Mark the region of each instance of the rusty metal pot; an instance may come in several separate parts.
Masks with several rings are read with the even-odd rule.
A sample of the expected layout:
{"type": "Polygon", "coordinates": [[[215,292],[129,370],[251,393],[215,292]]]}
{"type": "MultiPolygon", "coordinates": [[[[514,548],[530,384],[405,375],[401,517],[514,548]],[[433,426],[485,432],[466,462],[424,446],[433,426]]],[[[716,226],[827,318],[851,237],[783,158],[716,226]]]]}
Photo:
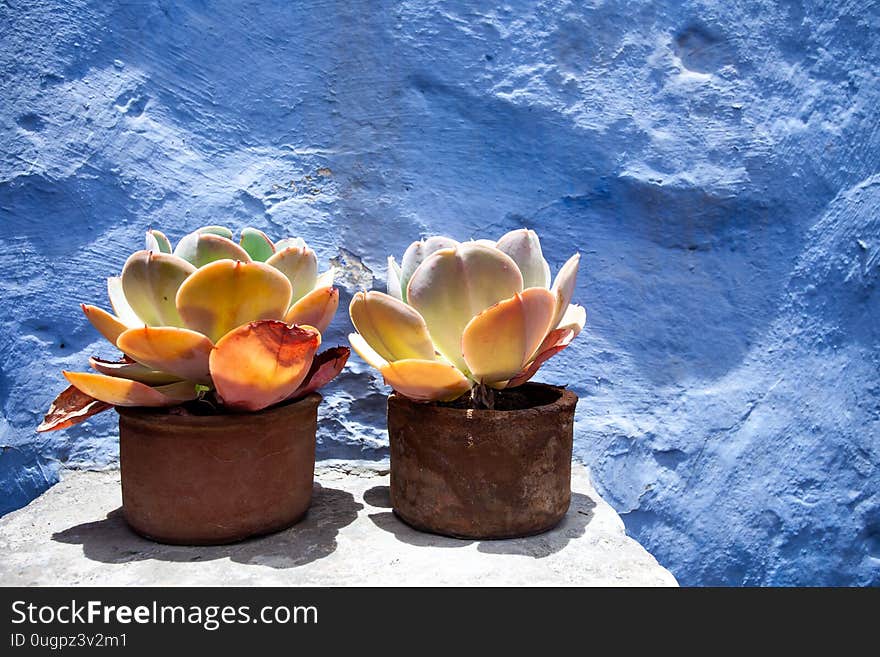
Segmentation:
{"type": "Polygon", "coordinates": [[[124,516],[132,529],[143,536],[162,543],[200,545],[229,543],[280,530],[295,524],[307,511],[312,496],[318,406],[322,396],[312,394],[293,403],[255,413],[201,416],[172,414],[159,409],[119,408],[121,478],[124,516]]]}
{"type": "Polygon", "coordinates": [[[569,390],[542,384],[528,383],[519,388],[528,400],[526,407],[515,410],[471,410],[434,404],[417,403],[395,394],[388,398],[388,423],[391,457],[391,501],[394,511],[403,521],[419,530],[461,538],[478,539],[501,539],[538,534],[553,528],[564,516],[569,506],[574,413],[578,397],[569,390]]]}

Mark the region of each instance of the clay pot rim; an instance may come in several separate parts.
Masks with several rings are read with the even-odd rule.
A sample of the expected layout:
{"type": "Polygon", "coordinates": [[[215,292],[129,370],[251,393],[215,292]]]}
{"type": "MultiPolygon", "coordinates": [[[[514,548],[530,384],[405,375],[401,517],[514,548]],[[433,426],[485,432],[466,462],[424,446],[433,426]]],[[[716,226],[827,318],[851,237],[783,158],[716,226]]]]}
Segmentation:
{"type": "Polygon", "coordinates": [[[440,406],[432,402],[426,403],[417,402],[396,393],[391,394],[388,399],[388,403],[406,406],[417,409],[423,409],[432,413],[491,421],[515,421],[520,417],[536,414],[556,413],[575,408],[579,397],[571,390],[565,387],[535,382],[528,382],[518,387],[550,390],[558,393],[560,397],[552,402],[526,408],[511,410],[465,409],[440,406]]]}
{"type": "Polygon", "coordinates": [[[134,407],[114,407],[118,414],[130,422],[154,423],[160,421],[164,424],[180,427],[207,427],[228,426],[230,422],[242,422],[246,423],[252,418],[271,419],[273,415],[282,416],[299,410],[305,407],[319,405],[323,398],[319,393],[313,392],[302,398],[254,412],[228,412],[209,415],[179,415],[168,413],[168,408],[134,407]]]}

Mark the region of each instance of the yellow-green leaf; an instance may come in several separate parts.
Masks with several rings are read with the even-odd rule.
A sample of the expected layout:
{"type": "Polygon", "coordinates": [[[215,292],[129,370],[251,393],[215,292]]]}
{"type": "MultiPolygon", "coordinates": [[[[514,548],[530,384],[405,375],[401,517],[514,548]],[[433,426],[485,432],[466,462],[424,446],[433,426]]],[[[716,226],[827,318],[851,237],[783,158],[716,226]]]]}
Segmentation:
{"type": "Polygon", "coordinates": [[[380,371],[389,362],[381,356],[366,342],[362,336],[357,333],[350,333],[348,337],[351,346],[362,359],[370,365],[380,371]]]}
{"type": "Polygon", "coordinates": [[[89,364],[96,372],[110,376],[133,380],[153,386],[163,385],[179,381],[180,377],[150,368],[127,357],[118,361],[110,361],[94,357],[89,357],[89,364]]]}
{"type": "Polygon", "coordinates": [[[406,359],[389,363],[380,370],[387,384],[400,394],[415,401],[425,402],[434,401],[450,401],[459,397],[470,389],[472,384],[460,371],[450,364],[441,361],[431,360],[406,359]]]}
{"type": "Polygon", "coordinates": [[[292,305],[284,317],[284,321],[289,324],[308,325],[313,327],[322,333],[326,330],[335,315],[339,302],[339,293],[337,289],[325,287],[313,290],[292,305]]]}
{"type": "Polygon", "coordinates": [[[175,304],[175,297],[181,285],[196,269],[192,264],[176,256],[162,253],[155,253],[145,250],[136,252],[129,257],[122,271],[122,287],[125,298],[142,322],[151,326],[182,326],[182,321],[175,304]]]}
{"type": "Polygon", "coordinates": [[[165,234],[158,230],[151,230],[146,231],[145,240],[145,248],[155,252],[168,253],[172,253],[172,250],[170,242],[165,234]]]}
{"type": "Polygon", "coordinates": [[[119,335],[129,329],[120,319],[98,307],[90,305],[80,304],[83,312],[94,328],[114,346],[119,335]]]}
{"type": "Polygon", "coordinates": [[[535,287],[549,288],[550,282],[550,272],[549,265],[543,256],[539,239],[535,231],[526,229],[518,229],[507,233],[498,240],[496,248],[510,256],[516,263],[523,277],[523,285],[524,289],[535,287]]]}
{"type": "Polygon", "coordinates": [[[240,240],[240,245],[251,257],[255,261],[264,262],[275,253],[275,247],[269,237],[260,230],[252,228],[245,228],[242,232],[240,240]]]}
{"type": "Polygon", "coordinates": [[[462,331],[471,319],[489,307],[522,291],[522,277],[516,264],[510,257],[496,249],[474,243],[464,243],[455,248],[437,251],[426,259],[416,270],[409,281],[407,300],[423,317],[435,345],[440,352],[462,371],[467,372],[467,367],[461,352],[462,331]]]}
{"type": "Polygon", "coordinates": [[[407,359],[434,360],[434,345],[429,334],[425,321],[416,310],[391,296],[377,291],[355,293],[350,306],[349,311],[354,326],[366,342],[385,360],[392,361],[407,359]]]}
{"type": "Polygon", "coordinates": [[[399,300],[402,300],[401,269],[393,256],[389,256],[387,260],[386,287],[386,293],[399,300]]]}
{"type": "Polygon", "coordinates": [[[219,260],[228,259],[248,262],[252,259],[246,250],[228,238],[211,232],[194,232],[181,239],[174,252],[175,255],[191,263],[198,268],[219,260]]]}
{"type": "Polygon", "coordinates": [[[556,308],[553,325],[554,329],[559,324],[563,316],[568,309],[576,284],[580,254],[575,254],[566,262],[557,274],[552,287],[552,291],[556,294],[556,308]]]}
{"type": "Polygon", "coordinates": [[[289,306],[291,292],[289,280],[276,269],[263,263],[220,260],[201,268],[184,282],[177,295],[177,307],[186,327],[204,334],[215,343],[228,332],[249,322],[267,319],[282,319],[289,306]]]}
{"type": "Polygon", "coordinates": [[[72,385],[85,394],[114,406],[139,406],[152,407],[171,406],[197,398],[194,382],[181,382],[155,387],[151,387],[136,381],[101,374],[63,371],[62,373],[72,385]]]}
{"type": "Polygon", "coordinates": [[[292,287],[291,303],[293,304],[315,288],[317,279],[317,259],[314,251],[307,247],[289,247],[279,250],[267,260],[266,264],[275,268],[287,277],[292,287]]]}
{"type": "Polygon", "coordinates": [[[183,328],[169,327],[144,327],[130,329],[121,334],[116,343],[118,348],[131,358],[153,369],[169,373],[180,378],[205,384],[210,382],[209,357],[214,344],[206,336],[198,332],[183,328]]]}
{"type": "Polygon", "coordinates": [[[108,297],[112,308],[115,314],[122,323],[129,327],[133,327],[145,324],[133,310],[125,297],[122,286],[122,281],[121,277],[109,277],[107,280],[108,297]]]}
{"type": "Polygon", "coordinates": [[[454,248],[459,244],[456,240],[443,236],[433,236],[421,241],[413,242],[404,253],[401,263],[399,277],[401,288],[401,300],[408,303],[407,288],[412,275],[422,262],[435,252],[445,249],[454,248]]]}

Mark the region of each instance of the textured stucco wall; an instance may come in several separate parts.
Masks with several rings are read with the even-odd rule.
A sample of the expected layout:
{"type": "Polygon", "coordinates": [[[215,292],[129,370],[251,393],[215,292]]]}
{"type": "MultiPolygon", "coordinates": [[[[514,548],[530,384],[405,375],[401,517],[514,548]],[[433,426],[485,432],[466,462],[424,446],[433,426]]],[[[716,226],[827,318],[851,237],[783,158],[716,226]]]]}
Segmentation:
{"type": "MultiPolygon", "coordinates": [[[[111,414],[66,432],[37,437],[32,431],[61,382],[60,368],[83,368],[90,353],[111,353],[79,314],[78,301],[104,303],[103,280],[118,271],[148,225],[177,237],[201,224],[255,225],[274,235],[302,235],[323,261],[339,256],[350,264],[344,308],[359,279],[382,285],[385,258],[422,234],[440,232],[460,239],[497,235],[522,225],[538,229],[554,272],[576,248],[584,254],[576,299],[589,309],[588,331],[541,372],[544,381],[571,384],[580,395],[576,454],[592,467],[598,488],[623,515],[629,531],[685,584],[880,584],[880,351],[880,147],[880,7],[874,2],[390,2],[30,2],[0,4],[0,241],[0,363],[0,513],[21,506],[56,481],[59,467],[101,467],[117,458],[111,414]]],[[[320,438],[323,456],[377,458],[385,454],[384,388],[356,356],[347,371],[327,392],[320,438]]],[[[325,341],[343,343],[349,322],[342,311],[325,341]]]]}

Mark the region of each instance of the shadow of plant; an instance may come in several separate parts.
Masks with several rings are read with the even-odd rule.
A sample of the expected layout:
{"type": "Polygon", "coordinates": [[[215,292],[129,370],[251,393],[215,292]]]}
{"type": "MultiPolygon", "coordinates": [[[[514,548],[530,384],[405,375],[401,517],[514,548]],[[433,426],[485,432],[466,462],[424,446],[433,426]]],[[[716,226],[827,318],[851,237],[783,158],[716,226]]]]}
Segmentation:
{"type": "Polygon", "coordinates": [[[326,557],[337,548],[336,538],[340,530],[354,521],[363,506],[348,492],[315,484],[312,503],[307,515],[293,527],[277,533],[229,545],[192,547],[160,544],[148,540],[134,533],[125,522],[121,507],[109,513],[105,519],[78,525],[53,534],[52,539],[62,543],[83,545],[83,554],[91,560],[114,564],[147,560],[179,562],[192,562],[228,558],[236,563],[260,565],[281,569],[298,567],[326,557]]]}
{"type": "MultiPolygon", "coordinates": [[[[534,536],[512,539],[478,541],[478,551],[488,554],[515,554],[537,558],[542,558],[558,552],[565,548],[569,542],[582,536],[593,517],[596,502],[586,495],[579,493],[572,493],[569,510],[559,525],[547,532],[534,536]]],[[[393,534],[397,540],[418,547],[462,547],[472,544],[474,540],[458,539],[432,534],[416,530],[402,521],[391,510],[369,514],[369,518],[378,528],[393,534]]],[[[372,507],[391,509],[389,486],[375,486],[364,493],[363,500],[372,507]]]]}

